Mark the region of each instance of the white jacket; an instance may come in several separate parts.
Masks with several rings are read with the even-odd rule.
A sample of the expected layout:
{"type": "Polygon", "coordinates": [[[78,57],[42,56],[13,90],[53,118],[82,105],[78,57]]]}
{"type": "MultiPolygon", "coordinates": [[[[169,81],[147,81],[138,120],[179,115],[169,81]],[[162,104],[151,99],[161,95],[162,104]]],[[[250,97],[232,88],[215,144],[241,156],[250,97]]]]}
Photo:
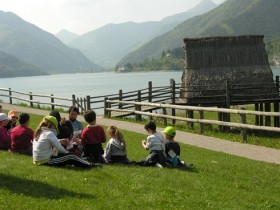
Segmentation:
{"type": "Polygon", "coordinates": [[[39,138],[36,142],[36,140],[33,141],[33,162],[38,165],[46,163],[49,161],[53,153],[53,150],[51,149],[55,148],[58,152],[64,154],[69,152],[63,147],[62,147],[58,139],[55,135],[50,129],[46,128],[42,128],[42,130],[39,138]]]}

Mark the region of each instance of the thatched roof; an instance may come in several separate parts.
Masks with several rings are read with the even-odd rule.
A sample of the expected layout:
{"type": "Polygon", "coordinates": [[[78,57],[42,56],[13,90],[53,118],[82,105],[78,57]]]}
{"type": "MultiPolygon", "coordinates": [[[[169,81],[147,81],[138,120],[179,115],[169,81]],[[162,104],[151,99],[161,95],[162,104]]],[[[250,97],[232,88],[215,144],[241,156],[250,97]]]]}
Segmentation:
{"type": "Polygon", "coordinates": [[[246,99],[255,100],[259,100],[273,98],[277,97],[272,73],[268,61],[268,59],[263,40],[264,36],[256,35],[252,35],[250,36],[209,37],[205,38],[194,39],[184,38],[185,48],[185,70],[182,79],[182,90],[181,97],[186,100],[187,103],[199,104],[220,102],[225,101],[225,81],[228,81],[230,85],[244,85],[249,86],[251,83],[258,87],[263,86],[265,87],[261,89],[251,88],[244,88],[238,91],[234,91],[235,95],[248,95],[244,97],[235,97],[236,100],[246,99]],[[219,99],[215,98],[215,96],[220,95],[219,99]]]}

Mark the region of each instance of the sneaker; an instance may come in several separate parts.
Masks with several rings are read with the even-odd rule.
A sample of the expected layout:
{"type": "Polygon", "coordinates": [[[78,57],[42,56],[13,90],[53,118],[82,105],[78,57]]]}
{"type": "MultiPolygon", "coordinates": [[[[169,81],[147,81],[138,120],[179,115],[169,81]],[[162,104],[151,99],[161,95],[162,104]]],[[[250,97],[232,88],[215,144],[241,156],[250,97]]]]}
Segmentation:
{"type": "Polygon", "coordinates": [[[163,168],[164,167],[160,164],[158,163],[157,162],[155,166],[159,168],[163,168]]]}

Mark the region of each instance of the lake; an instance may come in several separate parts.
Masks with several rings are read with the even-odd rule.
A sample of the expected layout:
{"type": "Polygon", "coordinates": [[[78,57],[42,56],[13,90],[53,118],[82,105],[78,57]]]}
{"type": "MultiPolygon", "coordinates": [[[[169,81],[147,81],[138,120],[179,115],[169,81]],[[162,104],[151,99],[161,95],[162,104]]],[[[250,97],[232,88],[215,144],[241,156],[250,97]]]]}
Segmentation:
{"type": "MultiPolygon", "coordinates": [[[[43,76],[29,77],[5,78],[0,78],[0,88],[11,88],[14,90],[24,92],[31,92],[41,94],[53,94],[56,96],[71,98],[72,94],[74,94],[79,97],[85,97],[86,95],[97,96],[118,93],[119,89],[121,89],[125,92],[146,88],[148,87],[148,82],[152,81],[154,86],[168,86],[171,78],[175,79],[176,83],[181,83],[182,71],[166,72],[160,72],[128,73],[116,73],[110,72],[102,73],[64,74],[43,76]]],[[[280,68],[272,68],[274,76],[280,75],[280,68]]]]}
{"type": "Polygon", "coordinates": [[[24,92],[29,92],[43,94],[53,94],[56,96],[71,98],[73,94],[80,97],[85,97],[86,95],[97,96],[118,93],[119,89],[121,89],[125,92],[146,88],[148,87],[148,82],[152,81],[154,86],[168,86],[172,77],[177,83],[181,83],[182,71],[175,71],[173,72],[155,72],[133,73],[112,73],[114,72],[99,73],[66,74],[42,76],[30,77],[4,78],[0,78],[0,88],[10,88],[17,91],[24,92]]]}

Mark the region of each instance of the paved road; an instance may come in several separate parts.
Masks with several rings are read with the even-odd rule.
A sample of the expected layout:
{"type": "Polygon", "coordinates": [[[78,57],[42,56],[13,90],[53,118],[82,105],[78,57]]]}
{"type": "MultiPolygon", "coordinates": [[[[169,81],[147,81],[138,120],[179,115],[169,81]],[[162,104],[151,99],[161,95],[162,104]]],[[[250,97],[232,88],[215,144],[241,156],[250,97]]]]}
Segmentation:
{"type": "MultiPolygon", "coordinates": [[[[187,144],[211,150],[221,152],[251,159],[261,161],[272,163],[280,164],[280,149],[274,149],[258,146],[227,141],[211,137],[204,136],[185,132],[177,131],[176,139],[181,142],[187,144]]],[[[122,129],[144,134],[146,133],[142,125],[134,123],[122,121],[118,121],[99,117],[97,118],[98,124],[107,126],[110,125],[116,125],[122,129]]],[[[26,107],[22,107],[8,104],[2,104],[4,110],[16,110],[19,112],[24,112],[41,115],[48,115],[49,111],[34,109],[26,107]]],[[[83,117],[79,116],[78,120],[84,121],[83,117]]],[[[66,113],[61,115],[66,117],[66,113]]],[[[163,130],[160,127],[159,130],[163,130]]]]}

